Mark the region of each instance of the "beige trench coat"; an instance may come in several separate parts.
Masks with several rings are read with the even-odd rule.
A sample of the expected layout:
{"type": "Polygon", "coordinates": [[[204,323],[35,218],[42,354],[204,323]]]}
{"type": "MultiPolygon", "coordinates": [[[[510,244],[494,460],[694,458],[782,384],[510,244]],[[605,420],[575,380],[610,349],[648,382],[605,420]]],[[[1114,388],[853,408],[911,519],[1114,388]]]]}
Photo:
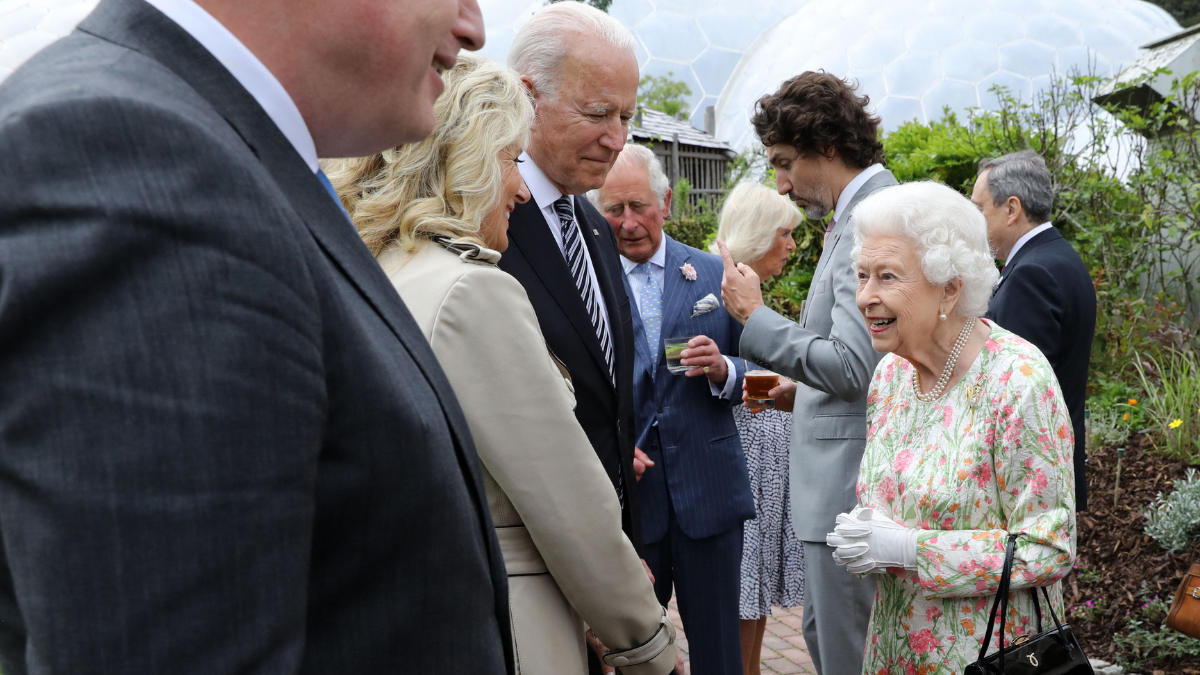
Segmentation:
{"type": "MultiPolygon", "coordinates": [[[[410,256],[397,247],[382,253],[379,261],[425,334],[458,397],[480,457],[488,502],[507,568],[514,641],[520,675],[586,675],[584,621],[614,651],[629,649],[649,641],[659,629],[662,611],[632,544],[621,529],[620,509],[614,490],[573,412],[575,400],[569,380],[548,351],[533,308],[519,282],[489,262],[467,259],[435,243],[426,243],[410,256]]],[[[673,643],[650,662],[621,669],[631,675],[669,673],[674,666],[676,649],[673,643]]],[[[483,249],[483,257],[499,258],[497,253],[483,249]]]]}

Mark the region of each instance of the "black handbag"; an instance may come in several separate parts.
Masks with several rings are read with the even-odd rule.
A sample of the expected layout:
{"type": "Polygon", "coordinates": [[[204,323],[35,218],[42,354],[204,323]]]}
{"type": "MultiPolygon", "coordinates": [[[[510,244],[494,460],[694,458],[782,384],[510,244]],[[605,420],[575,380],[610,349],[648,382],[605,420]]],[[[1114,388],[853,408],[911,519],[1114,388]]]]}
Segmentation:
{"type": "Polygon", "coordinates": [[[1004,625],[1007,614],[1010,580],[1016,540],[1019,535],[1011,534],[1008,540],[1002,578],[991,611],[984,639],[976,662],[967,666],[964,675],[1094,675],[1094,672],[1077,639],[1069,626],[1061,623],[1055,613],[1045,586],[1041,591],[1055,624],[1054,628],[1043,631],[1041,609],[1036,589],[1029,589],[1033,599],[1037,623],[1037,633],[1030,637],[1023,636],[1019,640],[989,656],[985,655],[990,644],[998,607],[1000,612],[999,643],[1004,645],[1004,625]]]}

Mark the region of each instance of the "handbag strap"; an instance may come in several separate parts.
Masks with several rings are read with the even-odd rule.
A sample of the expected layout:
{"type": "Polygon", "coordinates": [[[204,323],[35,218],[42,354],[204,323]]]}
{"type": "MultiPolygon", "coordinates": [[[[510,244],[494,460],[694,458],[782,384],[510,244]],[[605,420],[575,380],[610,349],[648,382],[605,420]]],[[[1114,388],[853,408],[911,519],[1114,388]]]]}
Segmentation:
{"type": "MultiPolygon", "coordinates": [[[[1002,574],[997,593],[993,602],[984,638],[979,653],[978,660],[982,661],[985,657],[995,627],[997,609],[1000,609],[999,639],[1002,650],[1004,638],[1004,619],[1007,615],[1007,609],[1012,565],[1015,553],[1015,544],[1018,534],[1009,534],[1002,574]]],[[[1003,659],[1000,659],[1001,672],[1004,673],[1003,659]]]]}

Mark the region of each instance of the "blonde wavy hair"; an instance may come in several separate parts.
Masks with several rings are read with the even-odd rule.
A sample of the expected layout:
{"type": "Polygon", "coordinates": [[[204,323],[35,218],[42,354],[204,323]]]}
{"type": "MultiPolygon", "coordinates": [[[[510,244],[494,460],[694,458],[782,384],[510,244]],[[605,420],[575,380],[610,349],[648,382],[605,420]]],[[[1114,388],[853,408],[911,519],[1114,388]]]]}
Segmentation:
{"type": "MultiPolygon", "coordinates": [[[[727,197],[721,210],[717,237],[726,244],[734,261],[738,263],[752,264],[762,259],[774,244],[779,229],[785,227],[795,228],[801,221],[801,213],[788,197],[780,195],[777,191],[755,182],[742,182],[733,188],[727,197]]],[[[711,250],[715,253],[719,252],[714,241],[711,250]]]]}
{"type": "Polygon", "coordinates": [[[485,219],[501,200],[502,168],[499,158],[500,151],[515,144],[526,147],[535,112],[526,89],[516,75],[503,66],[478,55],[460,53],[456,66],[443,74],[445,89],[434,105],[435,126],[431,135],[421,142],[398,147],[371,157],[325,160],[321,165],[367,246],[375,256],[396,245],[410,253],[431,236],[442,235],[454,240],[484,246],[479,232],[485,219]]]}

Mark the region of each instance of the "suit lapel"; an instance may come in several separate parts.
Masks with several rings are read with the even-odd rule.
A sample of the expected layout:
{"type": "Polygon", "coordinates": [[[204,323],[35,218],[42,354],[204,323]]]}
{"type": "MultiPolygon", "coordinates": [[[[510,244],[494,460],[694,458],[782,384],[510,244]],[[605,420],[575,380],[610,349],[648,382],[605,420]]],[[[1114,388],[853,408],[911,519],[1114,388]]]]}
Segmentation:
{"type": "MultiPolygon", "coordinates": [[[[509,238],[511,246],[517,246],[543,284],[577,332],[600,369],[607,375],[608,367],[595,332],[561,250],[535,200],[531,199],[526,203],[517,206],[510,220],[509,238]]],[[[584,221],[580,220],[581,234],[584,234],[592,260],[593,267],[597,267],[594,236],[584,221]]],[[[615,332],[616,328],[612,318],[613,307],[610,293],[606,298],[609,312],[610,330],[615,332]]],[[[616,342],[614,338],[614,359],[616,356],[616,342]]],[[[577,221],[581,210],[576,208],[577,221]]],[[[600,272],[597,268],[597,276],[599,280],[600,272]]]]}
{"type": "Polygon", "coordinates": [[[663,245],[667,247],[664,266],[663,338],[687,335],[682,325],[691,315],[689,303],[693,290],[694,282],[685,279],[680,268],[691,259],[691,253],[688,248],[663,234],[663,245]]]}

